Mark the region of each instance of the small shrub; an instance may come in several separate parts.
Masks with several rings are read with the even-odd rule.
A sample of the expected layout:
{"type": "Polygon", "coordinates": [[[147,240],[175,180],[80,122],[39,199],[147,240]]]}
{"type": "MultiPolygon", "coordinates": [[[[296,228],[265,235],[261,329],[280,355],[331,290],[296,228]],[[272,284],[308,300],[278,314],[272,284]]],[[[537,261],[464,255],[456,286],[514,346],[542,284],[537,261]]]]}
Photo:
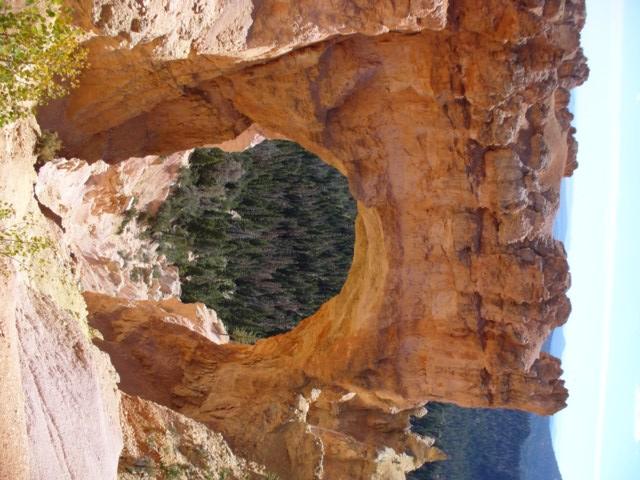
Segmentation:
{"type": "Polygon", "coordinates": [[[162,469],[167,480],[176,480],[181,477],[181,473],[186,473],[187,469],[186,465],[173,464],[175,465],[163,466],[162,469]]]}
{"type": "Polygon", "coordinates": [[[37,140],[34,149],[34,153],[37,157],[36,166],[37,170],[44,165],[44,164],[53,160],[62,147],[62,142],[58,136],[57,132],[52,132],[47,130],[43,130],[37,140]]]}
{"type": "Polygon", "coordinates": [[[160,268],[158,265],[154,265],[151,272],[151,277],[154,279],[158,279],[160,278],[162,273],[160,268]]]}
{"type": "Polygon", "coordinates": [[[137,197],[134,197],[129,208],[123,213],[123,219],[117,231],[117,235],[121,235],[124,231],[126,227],[134,218],[138,218],[139,214],[138,210],[135,207],[138,201],[137,197]]]}
{"type": "Polygon", "coordinates": [[[131,260],[133,258],[132,257],[131,253],[130,253],[125,250],[118,250],[117,253],[120,257],[124,260],[125,264],[131,260]]]}
{"type": "MultiPolygon", "coordinates": [[[[9,227],[0,226],[0,256],[10,260],[27,270],[32,270],[33,267],[44,267],[47,262],[46,258],[38,257],[40,253],[53,247],[53,243],[49,237],[38,235],[32,235],[31,232],[36,226],[36,221],[32,215],[27,215],[20,222],[9,227]]],[[[12,206],[4,202],[0,201],[0,221],[9,219],[16,214],[12,206]]],[[[4,268],[0,264],[0,274],[7,274],[4,268]]]]}
{"type": "Polygon", "coordinates": [[[140,267],[132,267],[130,275],[129,273],[129,278],[134,282],[145,282],[146,284],[147,276],[147,272],[144,268],[140,267]]]}
{"type": "Polygon", "coordinates": [[[34,105],[42,105],[49,100],[62,97],[72,88],[77,85],[77,78],[86,63],[87,51],[78,47],[82,31],[70,23],[71,15],[62,5],[62,0],[26,0],[26,5],[17,9],[5,0],[0,0],[0,127],[25,116],[31,113],[34,105]]]}
{"type": "Polygon", "coordinates": [[[146,442],[149,448],[155,450],[157,449],[156,432],[152,432],[147,435],[146,442]]]}
{"type": "Polygon", "coordinates": [[[236,328],[232,331],[231,335],[231,339],[239,343],[248,344],[253,344],[257,341],[258,337],[254,331],[239,327],[241,328],[236,328]]]}

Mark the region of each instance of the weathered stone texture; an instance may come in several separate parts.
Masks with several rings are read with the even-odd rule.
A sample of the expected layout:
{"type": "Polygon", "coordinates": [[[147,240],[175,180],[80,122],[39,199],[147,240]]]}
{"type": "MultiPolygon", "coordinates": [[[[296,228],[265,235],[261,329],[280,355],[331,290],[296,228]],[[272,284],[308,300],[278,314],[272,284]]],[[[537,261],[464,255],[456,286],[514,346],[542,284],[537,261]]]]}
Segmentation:
{"type": "Polygon", "coordinates": [[[106,355],[90,343],[87,330],[85,305],[71,275],[68,254],[57,238],[57,227],[40,213],[33,194],[35,179],[33,150],[38,128],[32,118],[0,129],[0,200],[11,205],[16,213],[4,220],[0,229],[21,223],[29,215],[32,221],[25,235],[49,236],[53,241],[53,246],[40,254],[11,259],[0,256],[0,379],[0,478],[16,480],[115,478],[122,441],[118,413],[119,392],[116,386],[117,376],[106,355]]]}
{"type": "Polygon", "coordinates": [[[38,201],[57,217],[61,228],[61,240],[72,256],[75,273],[84,291],[92,291],[129,299],[152,299],[157,300],[180,295],[180,285],[177,268],[169,264],[165,258],[157,253],[157,245],[141,234],[145,226],[138,221],[138,214],[154,215],[165,199],[181,168],[185,166],[190,152],[182,152],[163,158],[152,156],[133,158],[114,166],[99,161],[90,165],[81,160],[60,158],[46,164],[39,170],[35,190],[38,201]]]}

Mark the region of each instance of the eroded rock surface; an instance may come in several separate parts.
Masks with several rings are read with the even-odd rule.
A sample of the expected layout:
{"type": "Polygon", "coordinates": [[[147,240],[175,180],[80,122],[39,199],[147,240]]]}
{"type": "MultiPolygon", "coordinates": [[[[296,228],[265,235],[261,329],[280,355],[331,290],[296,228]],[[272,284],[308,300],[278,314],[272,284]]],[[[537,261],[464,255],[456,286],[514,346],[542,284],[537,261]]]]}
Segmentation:
{"type": "MultiPolygon", "coordinates": [[[[193,336],[218,344],[228,342],[226,330],[214,311],[201,304],[184,304],[173,295],[179,295],[180,287],[177,269],[156,253],[156,245],[141,234],[145,224],[138,219],[139,214],[154,215],[176,179],[180,169],[185,166],[190,151],[164,157],[133,158],[114,166],[99,161],[90,165],[81,160],[60,158],[46,164],[39,170],[35,191],[40,204],[60,227],[53,225],[59,245],[67,251],[76,277],[92,310],[101,312],[101,318],[92,317],[93,325],[104,332],[93,340],[111,355],[111,362],[124,375],[117,380],[131,385],[136,380],[128,367],[130,352],[120,356],[115,350],[106,347],[110,340],[127,336],[152,339],[147,330],[173,332],[176,345],[193,336]]],[[[114,415],[110,420],[113,428],[123,428],[124,448],[118,464],[118,478],[197,478],[228,473],[228,478],[243,478],[246,473],[263,471],[264,467],[247,463],[233,455],[220,436],[203,425],[142,398],[124,396],[119,404],[120,416],[114,415]]],[[[35,352],[30,351],[37,365],[51,364],[35,352]]],[[[162,363],[170,369],[173,357],[163,352],[162,363]]],[[[152,343],[146,340],[147,356],[154,357],[152,343]]],[[[52,321],[67,323],[63,315],[51,315],[52,321]]],[[[71,375],[60,380],[72,383],[80,381],[71,375]]],[[[120,444],[114,443],[111,458],[119,452],[120,444]]],[[[39,461],[48,460],[44,452],[36,452],[39,461]]],[[[137,394],[150,398],[142,387],[137,394]]],[[[114,478],[112,474],[100,474],[100,478],[114,478]]],[[[40,409],[32,408],[29,415],[36,415],[40,409]]],[[[73,470],[70,478],[81,478],[73,470]]],[[[83,392],[85,385],[78,385],[77,389],[83,392]]]]}
{"type": "Polygon", "coordinates": [[[74,267],[83,289],[129,299],[148,299],[157,300],[180,295],[180,284],[177,269],[167,263],[166,259],[157,253],[157,245],[142,235],[143,225],[137,220],[140,213],[153,215],[165,199],[181,168],[186,165],[190,152],[182,152],[166,157],[149,156],[141,158],[132,158],[113,167],[101,161],[90,164],[81,160],[60,158],[46,164],[40,169],[35,190],[39,201],[59,218],[62,240],[74,259],[74,267]]]}
{"type": "Polygon", "coordinates": [[[208,480],[222,478],[230,480],[247,478],[253,474],[259,475],[266,473],[263,467],[238,457],[233,453],[220,434],[213,432],[201,424],[174,411],[143,399],[122,394],[121,411],[124,444],[118,468],[118,479],[123,480],[135,480],[157,478],[173,478],[177,480],[208,480]]]}
{"type": "Polygon", "coordinates": [[[52,239],[51,246],[39,254],[7,258],[0,255],[0,362],[2,387],[0,393],[0,478],[16,480],[114,478],[117,472],[118,458],[122,443],[118,410],[119,392],[116,386],[117,376],[106,355],[91,344],[89,340],[85,306],[70,270],[69,256],[58,236],[58,227],[40,214],[33,192],[35,178],[33,149],[39,128],[32,118],[0,129],[0,200],[11,205],[15,213],[3,221],[0,228],[4,229],[30,218],[29,230],[23,230],[25,236],[44,236],[52,239]]]}
{"type": "Polygon", "coordinates": [[[160,154],[231,140],[254,123],[266,135],[293,139],[345,173],[358,206],[354,262],[342,292],[290,333],[260,341],[255,346],[217,345],[200,336],[187,335],[189,341],[178,341],[177,330],[123,336],[116,347],[132,359],[120,372],[136,379],[120,383],[123,391],[139,392],[222,433],[233,448],[287,478],[402,478],[406,470],[440,453],[406,432],[407,418],[428,400],[451,401],[463,406],[515,408],[548,415],[563,407],[567,397],[558,360],[539,351],[550,330],[566,321],[570,308],[566,294],[569,278],[564,249],[549,233],[559,199],[560,178],[574,170],[576,149],[567,108],[570,89],[585,80],[587,71],[578,38],[585,16],[583,0],[436,0],[421,2],[321,2],[320,6],[282,2],[200,4],[181,10],[180,27],[166,36],[164,4],[152,1],[133,12],[124,2],[81,3],[81,20],[97,34],[88,43],[91,65],[74,94],[40,113],[41,123],[60,132],[68,155],[114,162],[133,156],[160,154]],[[171,365],[158,361],[163,351],[172,356],[171,365]]]}

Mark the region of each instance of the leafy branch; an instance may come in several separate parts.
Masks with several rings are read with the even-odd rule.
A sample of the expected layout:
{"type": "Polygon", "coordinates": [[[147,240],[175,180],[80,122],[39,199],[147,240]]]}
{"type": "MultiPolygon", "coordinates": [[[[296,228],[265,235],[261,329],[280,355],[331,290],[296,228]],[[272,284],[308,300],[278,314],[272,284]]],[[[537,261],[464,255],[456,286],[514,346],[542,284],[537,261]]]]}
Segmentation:
{"type": "MultiPolygon", "coordinates": [[[[23,218],[21,222],[8,227],[0,226],[0,257],[7,259],[17,264],[25,270],[29,270],[31,265],[43,266],[48,262],[43,258],[38,258],[39,254],[53,247],[53,242],[49,237],[42,235],[32,235],[31,232],[36,226],[35,218],[30,214],[23,218]]],[[[0,221],[4,221],[9,219],[15,215],[15,211],[12,206],[5,202],[0,201],[0,221]]],[[[5,275],[6,271],[0,265],[0,274],[5,275]]]]}
{"type": "Polygon", "coordinates": [[[62,0],[28,0],[25,7],[15,11],[4,0],[0,0],[0,127],[31,113],[33,106],[43,104],[50,100],[62,97],[72,88],[77,86],[79,74],[86,65],[87,52],[78,46],[82,30],[70,24],[70,13],[62,7],[62,0]]]}

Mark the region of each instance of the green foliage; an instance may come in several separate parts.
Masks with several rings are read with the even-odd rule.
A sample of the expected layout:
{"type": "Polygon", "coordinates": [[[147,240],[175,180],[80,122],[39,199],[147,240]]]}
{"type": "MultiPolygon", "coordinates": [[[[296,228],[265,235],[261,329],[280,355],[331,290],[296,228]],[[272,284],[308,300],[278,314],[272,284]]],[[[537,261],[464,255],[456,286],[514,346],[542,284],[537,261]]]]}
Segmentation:
{"type": "MultiPolygon", "coordinates": [[[[46,263],[46,259],[38,255],[48,249],[52,248],[53,244],[49,237],[40,235],[34,235],[31,233],[36,226],[35,218],[31,215],[28,215],[19,222],[6,227],[0,225],[0,257],[10,260],[27,270],[31,270],[35,267],[43,267],[46,263]]],[[[7,203],[0,201],[0,222],[4,223],[11,220],[15,213],[13,207],[7,203]]],[[[5,270],[0,264],[0,274],[6,274],[5,270]]]]}
{"type": "Polygon", "coordinates": [[[231,339],[236,342],[246,344],[253,344],[258,340],[258,335],[254,331],[241,327],[237,327],[239,328],[234,328],[231,334],[231,339]]]}
{"type": "Polygon", "coordinates": [[[160,250],[173,263],[179,267],[183,290],[182,299],[189,302],[201,301],[215,309],[228,326],[244,328],[262,337],[288,330],[339,291],[346,277],[353,255],[355,204],[349,193],[346,179],[338,172],[292,142],[268,141],[242,153],[226,153],[216,149],[196,150],[190,160],[190,168],[183,171],[175,188],[155,218],[149,220],[148,233],[160,243],[160,250]]]}
{"type": "Polygon", "coordinates": [[[530,432],[529,423],[529,415],[523,412],[495,409],[475,409],[463,408],[450,404],[430,402],[427,406],[429,412],[425,417],[413,420],[413,430],[422,435],[427,435],[436,439],[436,445],[447,454],[448,460],[427,464],[408,476],[413,480],[520,480],[519,470],[522,446],[530,432]]]}
{"type": "Polygon", "coordinates": [[[172,464],[174,465],[162,466],[161,468],[167,480],[175,480],[181,478],[183,473],[188,473],[188,466],[177,464],[172,464]]]}
{"type": "Polygon", "coordinates": [[[4,0],[0,0],[0,127],[30,113],[33,106],[42,104],[49,100],[62,97],[77,84],[77,78],[86,62],[86,51],[78,47],[81,30],[71,25],[69,13],[63,9],[61,0],[27,0],[26,6],[15,11],[4,0]]]}
{"type": "Polygon", "coordinates": [[[118,226],[117,234],[120,235],[123,233],[127,225],[135,218],[139,218],[139,212],[135,207],[138,201],[138,199],[134,197],[129,208],[125,211],[123,215],[123,219],[119,227],[118,226]]]}
{"type": "Polygon", "coordinates": [[[38,169],[46,163],[52,161],[56,156],[58,152],[62,147],[62,143],[58,136],[57,132],[52,132],[44,129],[39,136],[35,144],[34,153],[37,157],[36,168],[38,169]]]}

